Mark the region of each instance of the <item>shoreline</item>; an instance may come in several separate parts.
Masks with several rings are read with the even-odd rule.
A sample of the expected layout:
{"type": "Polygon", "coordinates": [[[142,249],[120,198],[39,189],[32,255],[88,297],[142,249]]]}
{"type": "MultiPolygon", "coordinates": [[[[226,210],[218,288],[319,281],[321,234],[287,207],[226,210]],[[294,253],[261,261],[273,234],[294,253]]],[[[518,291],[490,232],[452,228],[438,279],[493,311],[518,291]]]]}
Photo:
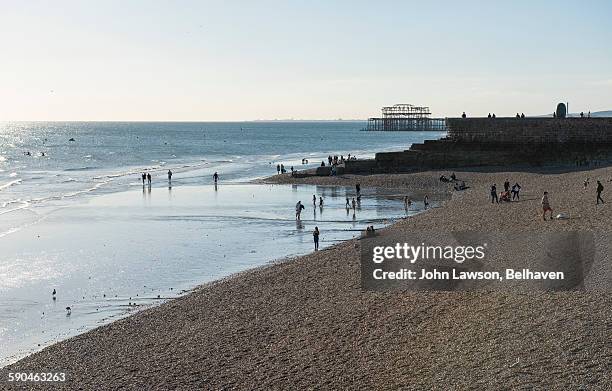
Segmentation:
{"type": "MultiPolygon", "coordinates": [[[[94,264],[107,264],[107,256],[101,248],[96,256],[81,258],[81,263],[93,263],[88,272],[93,279],[82,278],[76,270],[71,277],[39,282],[36,286],[45,291],[49,287],[58,287],[59,300],[51,302],[50,297],[17,289],[9,292],[8,297],[19,297],[33,304],[16,319],[23,319],[19,324],[9,318],[5,327],[23,327],[22,331],[9,329],[1,338],[6,344],[0,367],[8,365],[57,342],[143,310],[211,281],[264,264],[309,253],[311,249],[309,231],[316,223],[324,230],[322,248],[359,234],[350,228],[360,228],[365,219],[378,226],[385,225],[403,216],[404,211],[396,208],[399,202],[381,194],[370,194],[362,209],[357,211],[358,220],[350,221],[338,203],[343,202],[344,187],[319,188],[309,185],[300,186],[298,193],[292,187],[243,183],[224,183],[219,188],[219,197],[227,198],[217,206],[213,205],[212,186],[180,186],[172,191],[172,201],[166,199],[167,189],[154,189],[152,195],[140,196],[138,189],[102,195],[78,207],[54,214],[52,226],[47,223],[17,234],[13,241],[22,242],[33,235],[39,235],[39,243],[30,249],[35,252],[37,248],[52,252],[56,246],[68,254],[74,254],[63,232],[62,223],[74,226],[84,240],[104,227],[95,221],[117,221],[116,230],[133,232],[134,243],[126,245],[120,237],[103,235],[92,242],[92,246],[113,244],[116,249],[131,248],[118,256],[117,261],[130,256],[130,252],[140,253],[137,241],[163,242],[162,238],[143,233],[165,229],[163,223],[146,228],[156,223],[145,220],[162,221],[161,216],[172,214],[169,224],[175,224],[176,243],[183,237],[182,251],[187,251],[188,242],[193,243],[187,257],[194,259],[192,263],[178,260],[168,262],[175,252],[161,248],[146,248],[141,250],[150,251],[169,265],[166,269],[153,259],[152,270],[168,273],[168,277],[155,277],[154,272],[148,272],[116,262],[112,265],[121,269],[130,285],[117,283],[125,277],[110,274],[94,264]],[[208,253],[220,255],[215,261],[200,260],[202,244],[186,238],[184,230],[195,226],[188,225],[196,208],[204,221],[220,212],[228,226],[223,232],[230,235],[232,219],[249,218],[242,224],[250,224],[251,219],[262,219],[243,236],[257,241],[265,231],[274,238],[266,247],[256,243],[244,245],[232,240],[224,240],[206,231],[215,227],[205,223],[205,230],[208,253]],[[327,205],[324,212],[317,210],[313,220],[312,210],[305,216],[299,229],[294,222],[291,199],[297,195],[310,197],[313,192],[324,195],[327,205]],[[193,269],[193,276],[185,281],[178,272],[184,265],[193,269]],[[83,215],[95,219],[86,227],[77,224],[83,215]],[[62,309],[70,305],[73,313],[69,319],[65,317],[62,309]],[[71,288],[83,287],[83,293],[71,296],[71,288]],[[237,204],[250,212],[245,214],[234,211],[237,204]],[[49,231],[55,232],[53,241],[45,241],[49,231]],[[282,224],[263,231],[259,228],[271,224],[282,224]],[[286,207],[275,212],[276,207],[286,202],[286,207]],[[225,244],[222,250],[214,250],[217,244],[225,244]],[[250,202],[252,196],[261,201],[256,203],[250,202]],[[141,198],[148,206],[140,208],[141,198]],[[114,283],[98,282],[110,278],[114,283]],[[234,245],[240,246],[241,250],[232,251],[234,245]],[[146,224],[137,225],[144,217],[146,224]],[[187,220],[182,222],[181,216],[186,215],[187,220]],[[128,277],[134,273],[142,277],[128,277]],[[302,241],[296,236],[307,236],[302,241]],[[170,270],[175,265],[177,273],[170,270]],[[259,211],[253,215],[253,207],[259,211]],[[128,216],[130,221],[122,221],[128,216]]],[[[10,299],[5,306],[5,312],[22,311],[17,301],[10,299]]],[[[130,263],[148,267],[149,262],[134,254],[130,263]]],[[[18,255],[19,251],[7,245],[4,256],[18,255]]],[[[67,263],[61,258],[51,267],[61,269],[67,263]]],[[[20,272],[15,270],[17,280],[20,272]]]]}
{"type": "MultiPolygon", "coordinates": [[[[111,388],[127,384],[146,387],[235,387],[239,388],[297,386],[344,387],[430,387],[444,380],[456,386],[492,387],[501,376],[510,388],[522,386],[566,387],[589,382],[603,388],[612,384],[605,364],[612,356],[606,331],[612,324],[609,295],[596,291],[531,294],[418,292],[405,294],[368,292],[359,289],[357,240],[350,239],[321,251],[250,269],[196,288],[190,293],[48,347],[0,370],[4,379],[6,371],[63,368],[70,373],[68,386],[111,388]],[[560,374],[553,380],[543,376],[552,370],[560,374]],[[556,341],[545,339],[552,332],[560,338],[556,341]],[[173,368],[175,380],[164,377],[173,368]]],[[[609,167],[561,174],[457,172],[459,179],[467,178],[471,189],[452,198],[442,207],[397,222],[380,231],[382,235],[393,237],[414,229],[435,232],[441,224],[453,230],[503,229],[544,231],[580,229],[609,233],[611,212],[607,205],[593,212],[588,194],[580,189],[584,175],[610,177],[609,167]],[[495,179],[500,187],[505,175],[519,179],[524,189],[524,201],[503,205],[489,205],[485,188],[495,179]],[[572,219],[545,223],[537,219],[538,187],[551,188],[552,203],[557,210],[569,210],[572,219]],[[498,227],[498,220],[512,222],[506,227],[498,227]]],[[[419,190],[430,184],[437,185],[440,170],[409,174],[333,177],[334,185],[400,185],[419,190]]],[[[328,177],[317,177],[318,184],[332,184],[328,177]]]]}

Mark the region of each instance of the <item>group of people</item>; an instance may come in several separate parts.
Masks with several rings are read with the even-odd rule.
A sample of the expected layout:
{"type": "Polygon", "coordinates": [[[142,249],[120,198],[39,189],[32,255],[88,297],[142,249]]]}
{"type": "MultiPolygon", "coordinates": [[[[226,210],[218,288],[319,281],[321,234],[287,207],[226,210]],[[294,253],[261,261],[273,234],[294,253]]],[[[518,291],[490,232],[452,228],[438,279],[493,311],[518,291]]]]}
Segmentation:
{"type": "MultiPolygon", "coordinates": [[[[277,167],[277,174],[282,174],[286,173],[286,170],[283,164],[277,164],[276,169],[277,167]]],[[[293,167],[291,167],[292,172],[293,171],[293,167]]]]}
{"type": "MultiPolygon", "coordinates": [[[[490,119],[494,119],[496,118],[496,114],[494,113],[488,113],[488,116],[486,116],[490,119]]],[[[525,114],[524,113],[520,113],[520,115],[517,111],[516,116],[516,118],[525,118],[525,114]]],[[[467,118],[467,116],[465,112],[463,112],[461,116],[463,119],[467,118]]],[[[581,113],[581,116],[583,116],[583,113],[581,113]]],[[[556,114],[555,115],[556,117],[556,114]]]]}
{"type": "MultiPolygon", "coordinates": [[[[329,155],[327,161],[328,161],[328,165],[333,167],[337,165],[342,164],[347,160],[356,160],[356,156],[351,156],[350,152],[345,160],[344,155],[340,155],[340,158],[336,155],[333,156],[329,155]]],[[[323,160],[321,166],[323,167],[325,166],[325,162],[323,160]]]]}
{"type": "MultiPolygon", "coordinates": [[[[348,212],[352,206],[353,212],[354,210],[353,218],[355,218],[355,211],[359,204],[361,197],[361,187],[358,182],[355,187],[356,195],[351,201],[347,195],[346,202],[345,206],[348,212]]],[[[305,207],[299,199],[295,206],[295,217],[297,221],[301,220],[301,214],[305,207]]],[[[318,206],[322,209],[324,204],[324,200],[322,196],[316,197],[318,196],[314,195],[312,197],[313,208],[316,208],[318,201],[318,206]]],[[[313,238],[316,252],[319,248],[319,238],[320,232],[317,225],[313,231],[313,238]]],[[[368,227],[368,231],[374,231],[374,227],[368,227]]]]}
{"type": "Polygon", "coordinates": [[[503,185],[504,187],[504,191],[500,192],[498,196],[496,184],[494,183],[491,187],[490,193],[491,197],[491,203],[510,202],[515,200],[520,201],[520,194],[521,186],[516,182],[511,188],[510,184],[510,180],[506,179],[503,185]]]}
{"type": "MultiPolygon", "coordinates": [[[[504,183],[504,191],[500,193],[498,198],[496,184],[491,185],[491,202],[493,203],[508,202],[520,199],[520,194],[521,186],[516,182],[510,190],[510,183],[508,179],[504,183]]],[[[542,215],[543,220],[546,221],[546,215],[549,211],[551,221],[553,218],[553,210],[549,198],[549,192],[544,191],[541,199],[542,215]]],[[[597,179],[596,196],[596,205],[605,203],[601,195],[604,189],[603,184],[597,179]]],[[[583,182],[584,190],[587,190],[589,183],[589,177],[583,182]]]]}
{"type": "Polygon", "coordinates": [[[450,179],[445,176],[446,175],[441,175],[439,179],[442,182],[453,182],[454,184],[454,190],[458,191],[462,191],[467,189],[470,187],[466,185],[465,181],[459,181],[456,176],[454,172],[450,175],[450,179]]]}
{"type": "MultiPolygon", "coordinates": [[[[151,186],[152,182],[152,177],[150,172],[142,172],[141,176],[143,187],[145,186],[145,182],[147,183],[149,187],[151,186]]],[[[167,173],[169,187],[170,185],[171,187],[172,181],[173,172],[169,169],[167,173]]],[[[219,177],[218,172],[213,173],[213,180],[216,185],[218,183],[219,177]]]]}

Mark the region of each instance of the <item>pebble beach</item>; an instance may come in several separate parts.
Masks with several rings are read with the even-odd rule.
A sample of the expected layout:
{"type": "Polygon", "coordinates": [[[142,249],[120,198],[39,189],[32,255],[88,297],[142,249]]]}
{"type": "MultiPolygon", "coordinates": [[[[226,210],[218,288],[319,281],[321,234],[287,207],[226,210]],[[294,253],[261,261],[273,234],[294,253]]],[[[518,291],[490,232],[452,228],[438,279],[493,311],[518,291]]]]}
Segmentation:
{"type": "Polygon", "coordinates": [[[0,389],[11,389],[16,385],[5,382],[8,372],[66,372],[66,382],[47,384],[28,383],[27,388],[80,389],[527,389],[612,389],[612,298],[610,294],[610,232],[612,215],[609,203],[596,205],[596,179],[604,184],[603,200],[610,200],[612,169],[602,168],[585,171],[554,169],[537,171],[454,171],[471,188],[456,193],[450,184],[440,183],[438,178],[451,172],[431,171],[409,174],[294,178],[283,174],[265,179],[267,183],[355,186],[406,189],[439,202],[440,206],[400,221],[380,231],[378,235],[401,238],[405,232],[447,230],[528,232],[593,231],[597,250],[595,262],[599,276],[585,290],[562,292],[372,292],[363,290],[360,283],[359,239],[352,239],[308,255],[282,260],[203,285],[186,295],[55,344],[0,370],[0,389]],[[521,185],[521,201],[492,205],[488,194],[492,182],[500,189],[506,178],[521,185]],[[567,213],[569,219],[542,221],[540,197],[547,190],[554,213],[567,213]]]}

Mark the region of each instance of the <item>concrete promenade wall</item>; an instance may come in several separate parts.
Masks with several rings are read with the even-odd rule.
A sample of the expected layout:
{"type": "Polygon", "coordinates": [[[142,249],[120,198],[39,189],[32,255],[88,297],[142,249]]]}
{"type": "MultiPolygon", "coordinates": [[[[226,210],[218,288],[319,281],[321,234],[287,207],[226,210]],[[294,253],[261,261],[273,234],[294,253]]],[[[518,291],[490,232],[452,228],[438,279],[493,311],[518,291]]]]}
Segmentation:
{"type": "Polygon", "coordinates": [[[566,118],[562,119],[550,118],[472,118],[447,118],[448,136],[451,140],[461,142],[530,144],[535,143],[607,143],[612,144],[612,118],[566,118]]]}
{"type": "Polygon", "coordinates": [[[346,173],[370,173],[403,172],[426,169],[454,168],[482,166],[526,165],[537,166],[552,164],[588,164],[596,162],[612,161],[612,118],[568,118],[564,119],[542,118],[494,118],[451,118],[447,120],[448,136],[441,140],[428,140],[420,144],[413,144],[409,150],[394,152],[377,153],[374,160],[347,162],[346,173]]]}

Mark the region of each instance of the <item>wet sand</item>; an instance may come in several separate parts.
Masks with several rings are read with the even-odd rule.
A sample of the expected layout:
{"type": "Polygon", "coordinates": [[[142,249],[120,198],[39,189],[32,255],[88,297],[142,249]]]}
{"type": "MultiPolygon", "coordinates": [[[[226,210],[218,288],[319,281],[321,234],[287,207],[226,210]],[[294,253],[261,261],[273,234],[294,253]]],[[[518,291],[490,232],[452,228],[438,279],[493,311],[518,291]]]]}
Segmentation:
{"type": "MultiPolygon", "coordinates": [[[[7,379],[7,371],[65,371],[69,381],[60,385],[67,389],[222,389],[302,389],[505,389],[524,388],[547,389],[612,389],[612,297],[608,292],[610,281],[604,278],[586,291],[549,293],[435,292],[366,292],[360,288],[359,241],[354,239],[315,253],[235,275],[227,279],[202,286],[193,293],[56,344],[0,370],[0,379],[7,379]]],[[[299,183],[392,187],[432,194],[431,198],[443,198],[445,192],[453,197],[442,206],[399,222],[379,233],[393,238],[414,230],[429,231],[452,230],[537,232],[586,230],[595,232],[598,265],[610,265],[609,236],[612,214],[609,204],[595,206],[595,179],[601,179],[606,189],[602,197],[612,194],[612,169],[605,168],[584,172],[552,173],[498,172],[494,173],[456,172],[471,188],[453,195],[449,185],[439,185],[440,171],[398,175],[355,176],[299,179],[299,183]],[[503,205],[491,204],[488,198],[489,187],[494,181],[501,190],[505,178],[522,185],[521,201],[503,205]],[[554,212],[569,212],[570,220],[541,221],[540,196],[547,189],[554,212]],[[585,177],[592,179],[588,189],[582,190],[585,177]]],[[[286,175],[269,179],[274,182],[298,183],[286,175]]],[[[1,390],[11,386],[0,383],[1,390]]]]}

